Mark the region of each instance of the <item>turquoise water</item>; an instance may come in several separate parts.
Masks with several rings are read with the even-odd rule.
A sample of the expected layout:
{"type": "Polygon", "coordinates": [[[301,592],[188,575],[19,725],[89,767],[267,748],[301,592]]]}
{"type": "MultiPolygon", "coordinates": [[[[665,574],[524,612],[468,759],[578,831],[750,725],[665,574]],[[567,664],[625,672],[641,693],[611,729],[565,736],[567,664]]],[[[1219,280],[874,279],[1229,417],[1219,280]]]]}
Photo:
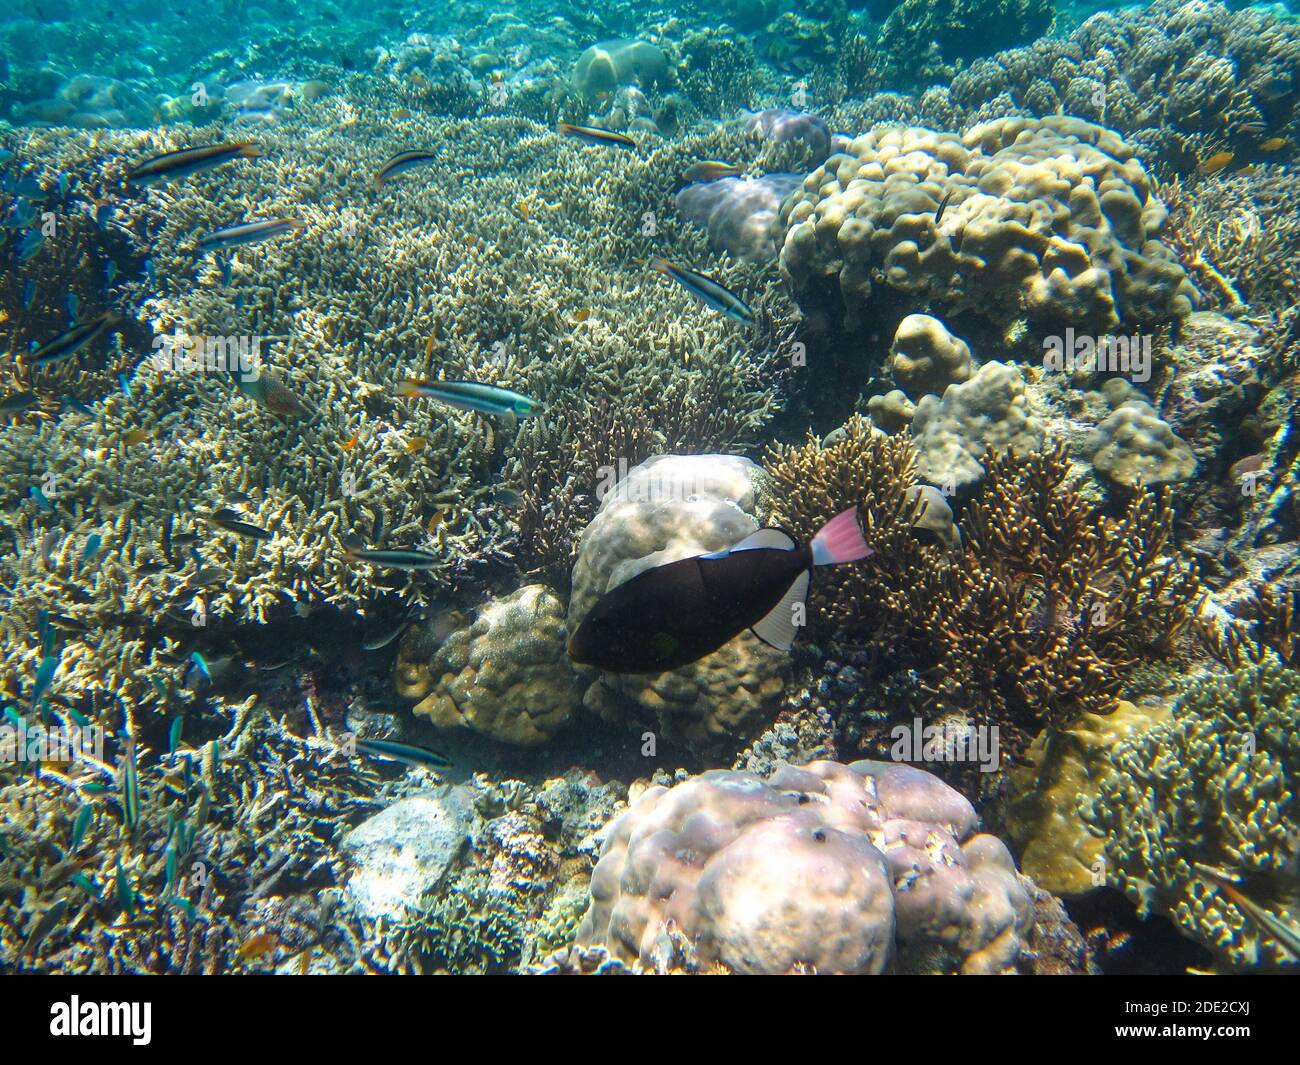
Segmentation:
{"type": "Polygon", "coordinates": [[[1125,9],[1037,0],[730,0],[656,5],[224,3],[187,7],[14,2],[0,32],[0,972],[1018,972],[1294,972],[1300,940],[1300,715],[1296,385],[1300,28],[1287,7],[1168,2],[1125,9]]]}

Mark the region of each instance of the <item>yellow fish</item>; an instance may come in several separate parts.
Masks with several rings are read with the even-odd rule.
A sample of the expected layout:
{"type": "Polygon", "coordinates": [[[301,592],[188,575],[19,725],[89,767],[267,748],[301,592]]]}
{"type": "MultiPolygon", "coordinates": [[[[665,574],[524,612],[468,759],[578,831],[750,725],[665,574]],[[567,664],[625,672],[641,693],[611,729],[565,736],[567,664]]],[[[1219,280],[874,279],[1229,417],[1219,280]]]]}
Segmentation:
{"type": "Polygon", "coordinates": [[[1268,152],[1276,152],[1288,146],[1289,142],[1287,138],[1281,137],[1273,137],[1261,143],[1259,147],[1261,151],[1268,152]]]}
{"type": "Polygon", "coordinates": [[[586,321],[590,318],[592,313],[590,308],[584,308],[575,312],[572,319],[574,324],[580,324],[586,321]]]}
{"type": "Polygon", "coordinates": [[[1199,169],[1202,174],[1211,175],[1221,171],[1231,164],[1235,156],[1232,151],[1220,151],[1210,156],[1201,163],[1199,169]]]}
{"type": "Polygon", "coordinates": [[[125,445],[132,446],[141,443],[148,439],[150,434],[145,430],[141,428],[134,428],[123,434],[123,441],[125,445]]]}
{"type": "Polygon", "coordinates": [[[427,438],[423,436],[414,436],[404,442],[404,448],[408,454],[412,454],[424,448],[427,443],[427,438]]]}
{"type": "Polygon", "coordinates": [[[342,450],[349,453],[357,444],[359,440],[359,431],[358,429],[349,440],[342,444],[342,450]]]}
{"type": "Polygon", "coordinates": [[[397,108],[392,112],[392,117],[397,120],[402,120],[409,119],[413,115],[411,111],[405,108],[397,108]]]}

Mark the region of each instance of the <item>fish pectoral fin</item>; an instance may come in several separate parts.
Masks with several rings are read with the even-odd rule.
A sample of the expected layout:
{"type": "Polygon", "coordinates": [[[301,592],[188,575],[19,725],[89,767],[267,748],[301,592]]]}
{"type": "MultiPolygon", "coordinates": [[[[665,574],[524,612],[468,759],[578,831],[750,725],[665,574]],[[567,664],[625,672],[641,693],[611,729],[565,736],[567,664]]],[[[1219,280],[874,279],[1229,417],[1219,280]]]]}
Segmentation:
{"type": "Polygon", "coordinates": [[[796,609],[801,608],[806,598],[811,578],[811,574],[804,570],[792,583],[782,598],[768,614],[752,626],[751,631],[766,644],[784,651],[789,651],[793,644],[797,630],[796,609]]]}
{"type": "Polygon", "coordinates": [[[774,527],[761,529],[750,535],[721,554],[733,553],[740,551],[761,549],[794,550],[796,546],[795,540],[782,530],[774,527]]]}

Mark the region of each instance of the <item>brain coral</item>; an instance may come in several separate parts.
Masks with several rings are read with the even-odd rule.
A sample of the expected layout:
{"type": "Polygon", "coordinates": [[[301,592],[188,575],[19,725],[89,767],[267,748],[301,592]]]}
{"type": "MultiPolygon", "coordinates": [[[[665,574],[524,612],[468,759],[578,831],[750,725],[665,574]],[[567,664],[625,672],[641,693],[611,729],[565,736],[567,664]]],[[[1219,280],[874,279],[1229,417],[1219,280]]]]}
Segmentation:
{"type": "Polygon", "coordinates": [[[575,681],[566,655],[562,602],[542,585],[528,585],[501,599],[493,600],[481,607],[472,623],[444,635],[416,629],[406,637],[397,668],[409,672],[413,657],[427,663],[423,684],[402,683],[405,695],[424,695],[413,711],[441,727],[465,727],[509,743],[532,746],[547,741],[567,720],[575,701],[575,681]]]}
{"type": "Polygon", "coordinates": [[[850,142],[809,177],[781,208],[786,230],[780,258],[782,270],[801,305],[839,304],[848,329],[861,325],[884,297],[905,311],[927,307],[943,313],[970,312],[1005,330],[1026,317],[1039,326],[1083,325],[1103,331],[1119,323],[1157,323],[1190,313],[1194,292],[1175,256],[1157,240],[1166,215],[1133,151],[1113,132],[1078,119],[1058,116],[1037,120],[1008,117],[973,127],[963,136],[920,128],[878,128],[850,142]],[[934,219],[945,196],[948,200],[939,223],[934,219]]]}
{"type": "MultiPolygon", "coordinates": [[[[758,529],[756,488],[761,469],[747,459],[720,455],[657,456],[633,468],[609,491],[583,537],[573,573],[568,619],[569,632],[575,631],[593,604],[604,593],[650,567],[731,546],[758,529]]],[[[595,674],[591,669],[580,671],[589,679],[583,703],[603,716],[623,720],[633,708],[694,742],[736,736],[776,705],[783,688],[781,674],[789,658],[746,631],[706,657],[678,669],[654,675],[595,674]]]]}
{"type": "Polygon", "coordinates": [[[917,404],[912,421],[912,432],[918,453],[920,477],[942,487],[958,488],[979,480],[984,474],[983,458],[991,450],[1012,449],[1022,455],[1041,448],[1044,438],[1043,421],[1032,411],[1019,368],[995,361],[984,364],[967,382],[949,385],[942,396],[924,395],[917,404]]]}
{"type": "Polygon", "coordinates": [[[969,801],[929,773],[895,763],[815,761],[802,768],[784,766],[766,778],[749,772],[713,770],[671,788],[651,787],[610,825],[591,883],[592,904],[578,931],[576,946],[602,945],[623,962],[649,969],[665,964],[664,945],[676,932],[694,954],[693,964],[744,973],[876,973],[912,969],[986,974],[1014,971],[1033,921],[1032,897],[1006,849],[996,838],[976,833],[977,819],[969,801]]]}
{"type": "Polygon", "coordinates": [[[1121,742],[1113,751],[1111,772],[1103,778],[1097,798],[1083,809],[1084,817],[1102,839],[1110,878],[1146,911],[1166,912],[1190,936],[1202,942],[1224,960],[1237,965],[1294,960],[1274,941],[1265,936],[1216,888],[1197,875],[1192,863],[1202,863],[1239,876],[1243,894],[1293,925],[1300,917],[1295,892],[1295,867],[1300,858],[1300,808],[1293,788],[1300,772],[1300,675],[1270,655],[1229,675],[1206,676],[1194,682],[1173,707],[1172,720],[1121,742]]]}

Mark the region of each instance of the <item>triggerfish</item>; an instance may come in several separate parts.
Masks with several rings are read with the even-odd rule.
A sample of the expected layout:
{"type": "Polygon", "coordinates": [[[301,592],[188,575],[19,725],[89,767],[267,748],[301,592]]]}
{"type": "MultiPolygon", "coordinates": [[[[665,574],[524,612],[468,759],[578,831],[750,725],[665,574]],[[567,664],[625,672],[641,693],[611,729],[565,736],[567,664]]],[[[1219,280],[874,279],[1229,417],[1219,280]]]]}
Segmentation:
{"type": "Polygon", "coordinates": [[[397,394],[403,396],[422,396],[432,398],[458,409],[498,415],[513,414],[519,417],[528,417],[537,413],[541,406],[528,396],[497,386],[468,381],[420,380],[408,380],[398,386],[397,394]]]}
{"type": "Polygon", "coordinates": [[[854,506],[827,522],[809,544],[801,546],[779,528],[763,528],[729,549],[687,558],[646,570],[606,593],[593,606],[569,640],[568,653],[575,662],[618,673],[652,673],[677,668],[707,655],[747,629],[771,646],[787,651],[792,646],[814,567],[862,560],[873,552],[863,538],[854,506]]]}
{"type": "Polygon", "coordinates": [[[257,158],[263,154],[255,142],[243,141],[177,150],[153,157],[134,167],[127,175],[127,181],[137,184],[151,184],[168,181],[202,171],[239,158],[257,158]]]}
{"type": "Polygon", "coordinates": [[[226,228],[209,233],[200,238],[197,243],[197,248],[202,251],[218,248],[252,244],[291,232],[297,232],[305,228],[305,223],[296,218],[280,219],[262,219],[226,228]]]}
{"type": "Polygon", "coordinates": [[[741,298],[712,278],[693,270],[675,265],[661,258],[653,258],[650,264],[652,268],[673,279],[697,299],[714,309],[746,324],[752,324],[754,320],[753,312],[741,298]]]}

